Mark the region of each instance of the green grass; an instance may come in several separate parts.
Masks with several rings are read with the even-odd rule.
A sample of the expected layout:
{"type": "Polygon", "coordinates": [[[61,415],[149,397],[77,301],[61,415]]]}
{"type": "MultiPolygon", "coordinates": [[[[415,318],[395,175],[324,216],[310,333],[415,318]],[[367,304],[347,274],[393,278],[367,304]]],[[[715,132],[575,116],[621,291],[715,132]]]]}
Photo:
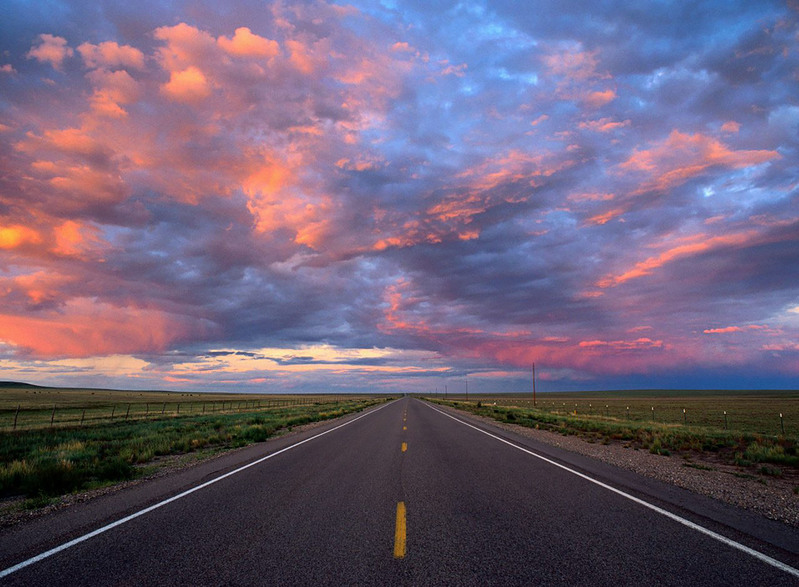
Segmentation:
{"type": "MultiPolygon", "coordinates": [[[[629,421],[633,424],[654,422],[705,428],[709,430],[724,430],[771,436],[799,437],[799,391],[776,391],[660,390],[638,390],[634,391],[539,393],[534,407],[531,393],[521,394],[470,395],[470,402],[508,407],[527,408],[554,414],[587,416],[629,421]]],[[[452,398],[462,402],[464,397],[452,398]]]]}
{"type": "Polygon", "coordinates": [[[158,457],[204,451],[216,451],[239,447],[265,440],[280,430],[307,423],[337,417],[383,401],[388,398],[362,397],[335,402],[312,403],[230,413],[200,414],[144,420],[120,420],[76,427],[46,428],[0,432],[0,497],[22,496],[27,498],[26,507],[37,507],[57,496],[107,485],[137,477],[158,457]]]}
{"type": "MultiPolygon", "coordinates": [[[[689,425],[648,420],[605,415],[604,409],[591,413],[590,409],[583,410],[577,409],[565,410],[549,410],[543,407],[520,406],[520,398],[493,398],[479,397],[464,401],[444,401],[439,398],[427,399],[501,421],[551,431],[566,435],[577,435],[590,442],[622,442],[631,447],[645,450],[660,455],[702,453],[712,452],[723,460],[742,466],[754,467],[763,475],[782,476],[784,468],[799,469],[799,451],[797,438],[779,434],[767,435],[745,430],[733,430],[711,425],[689,425]]],[[[633,404],[634,397],[626,397],[625,405],[633,404]]],[[[749,400],[748,395],[738,398],[749,400]]]]}
{"type": "Polygon", "coordinates": [[[324,404],[345,399],[365,399],[369,397],[364,395],[291,395],[196,393],[189,393],[154,391],[130,391],[91,389],[51,388],[0,385],[0,431],[81,426],[121,420],[159,419],[166,417],[184,417],[188,415],[230,413],[259,410],[264,411],[283,408],[295,405],[324,404]]]}

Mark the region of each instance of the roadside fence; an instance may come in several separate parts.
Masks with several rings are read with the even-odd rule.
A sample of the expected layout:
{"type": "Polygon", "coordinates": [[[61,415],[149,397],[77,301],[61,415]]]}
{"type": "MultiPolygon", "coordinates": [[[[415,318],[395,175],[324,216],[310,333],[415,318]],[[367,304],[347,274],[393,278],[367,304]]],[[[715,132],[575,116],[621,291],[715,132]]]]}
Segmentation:
{"type": "Polygon", "coordinates": [[[162,401],[113,403],[109,404],[80,406],[60,405],[55,404],[50,407],[23,407],[19,403],[15,409],[0,410],[0,431],[6,432],[20,430],[63,427],[75,427],[88,426],[106,422],[133,420],[152,419],[244,412],[254,412],[288,408],[301,406],[330,404],[353,398],[344,398],[332,395],[303,397],[299,396],[250,400],[224,400],[177,402],[162,401]]]}

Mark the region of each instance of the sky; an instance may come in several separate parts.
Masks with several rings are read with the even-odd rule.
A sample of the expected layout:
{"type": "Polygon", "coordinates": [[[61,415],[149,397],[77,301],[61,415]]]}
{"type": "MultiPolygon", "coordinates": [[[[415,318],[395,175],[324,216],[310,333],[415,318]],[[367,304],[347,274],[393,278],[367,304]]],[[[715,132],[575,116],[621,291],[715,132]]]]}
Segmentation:
{"type": "Polygon", "coordinates": [[[154,1],[3,1],[0,22],[0,378],[48,385],[252,392],[455,392],[529,391],[535,362],[537,391],[645,388],[799,388],[799,1],[700,1],[372,2],[154,1]]]}

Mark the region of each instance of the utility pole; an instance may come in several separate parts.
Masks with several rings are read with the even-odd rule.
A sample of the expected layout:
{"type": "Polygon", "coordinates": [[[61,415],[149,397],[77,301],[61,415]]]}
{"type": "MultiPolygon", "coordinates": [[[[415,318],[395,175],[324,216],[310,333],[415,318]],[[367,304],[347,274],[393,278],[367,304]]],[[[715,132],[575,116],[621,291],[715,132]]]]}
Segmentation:
{"type": "Polygon", "coordinates": [[[536,405],[536,391],[535,370],[535,364],[534,361],[532,367],[533,387],[533,396],[534,408],[536,405]]]}
{"type": "Polygon", "coordinates": [[[466,399],[467,403],[469,401],[468,396],[468,373],[466,376],[465,388],[466,394],[466,399]]]}

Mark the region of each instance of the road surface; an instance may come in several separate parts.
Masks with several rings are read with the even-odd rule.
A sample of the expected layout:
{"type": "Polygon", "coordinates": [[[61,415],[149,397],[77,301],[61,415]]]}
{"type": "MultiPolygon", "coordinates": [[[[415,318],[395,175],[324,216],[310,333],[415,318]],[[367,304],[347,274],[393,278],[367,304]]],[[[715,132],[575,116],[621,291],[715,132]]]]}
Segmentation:
{"type": "Polygon", "coordinates": [[[143,483],[0,533],[0,585],[613,585],[799,585],[799,531],[584,457],[549,447],[413,398],[406,398],[302,432],[243,449],[163,479],[143,483]]]}

